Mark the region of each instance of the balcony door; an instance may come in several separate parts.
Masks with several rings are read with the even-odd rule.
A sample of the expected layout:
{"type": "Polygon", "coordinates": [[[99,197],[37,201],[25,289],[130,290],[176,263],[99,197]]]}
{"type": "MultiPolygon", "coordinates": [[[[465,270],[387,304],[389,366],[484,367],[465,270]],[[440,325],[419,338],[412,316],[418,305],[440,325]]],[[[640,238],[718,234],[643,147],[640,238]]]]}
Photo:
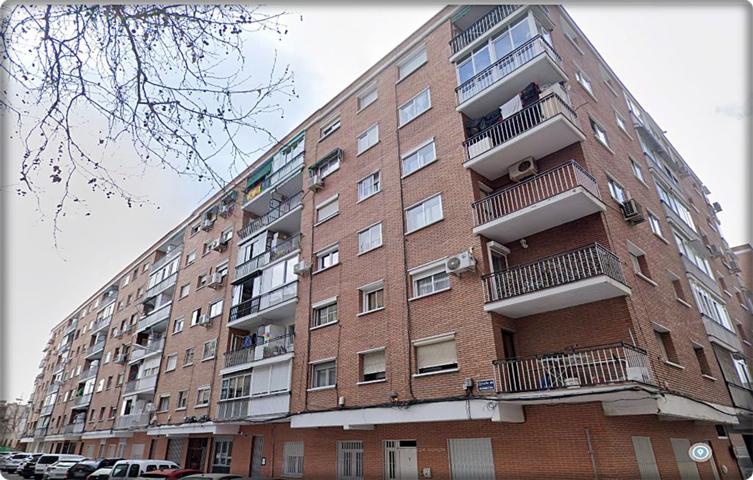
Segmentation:
{"type": "Polygon", "coordinates": [[[415,440],[402,440],[398,441],[392,440],[384,441],[385,461],[385,479],[390,480],[418,480],[417,454],[417,444],[415,440]]]}

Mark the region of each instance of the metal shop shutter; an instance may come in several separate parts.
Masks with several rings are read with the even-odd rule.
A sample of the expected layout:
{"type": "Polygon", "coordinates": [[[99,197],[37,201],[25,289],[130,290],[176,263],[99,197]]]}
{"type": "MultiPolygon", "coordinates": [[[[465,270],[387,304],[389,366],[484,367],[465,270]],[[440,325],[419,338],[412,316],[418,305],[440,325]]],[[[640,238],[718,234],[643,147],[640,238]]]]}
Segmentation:
{"type": "Polygon", "coordinates": [[[491,442],[490,438],[477,438],[475,439],[449,439],[449,449],[452,478],[458,480],[495,480],[495,470],[491,442]]]}

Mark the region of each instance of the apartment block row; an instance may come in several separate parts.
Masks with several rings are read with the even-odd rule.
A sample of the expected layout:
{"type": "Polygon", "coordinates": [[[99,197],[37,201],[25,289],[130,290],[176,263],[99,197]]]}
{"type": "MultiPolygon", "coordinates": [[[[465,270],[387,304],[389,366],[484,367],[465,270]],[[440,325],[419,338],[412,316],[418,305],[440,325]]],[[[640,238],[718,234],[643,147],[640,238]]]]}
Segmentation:
{"type": "Polygon", "coordinates": [[[544,476],[638,478],[741,478],[753,470],[752,298],[750,290],[750,246],[731,249],[722,236],[717,213],[722,209],[642,105],[629,92],[562,7],[549,5],[447,6],[132,263],[53,329],[36,379],[26,443],[30,450],[77,452],[85,455],[168,459],[190,468],[252,476],[360,479],[479,478],[544,476]],[[707,442],[715,454],[710,462],[693,463],[687,451],[695,442],[707,442]]]}

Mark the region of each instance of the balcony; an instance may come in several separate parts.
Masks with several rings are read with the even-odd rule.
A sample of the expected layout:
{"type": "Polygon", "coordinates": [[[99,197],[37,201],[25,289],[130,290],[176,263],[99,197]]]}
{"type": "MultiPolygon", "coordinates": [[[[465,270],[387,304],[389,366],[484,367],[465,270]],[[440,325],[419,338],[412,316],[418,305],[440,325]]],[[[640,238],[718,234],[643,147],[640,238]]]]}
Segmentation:
{"type": "Polygon", "coordinates": [[[54,408],[54,404],[51,404],[47,405],[43,405],[40,411],[40,416],[46,416],[51,414],[54,408]]]}
{"type": "Polygon", "coordinates": [[[132,380],[126,383],[124,389],[124,394],[128,394],[149,393],[155,389],[158,375],[152,375],[150,376],[132,380]]]}
{"type": "Polygon", "coordinates": [[[145,412],[134,413],[126,415],[121,415],[116,417],[114,427],[116,429],[125,429],[140,428],[148,426],[154,411],[143,411],[145,412]]]}
{"type": "Polygon", "coordinates": [[[82,371],[79,377],[79,382],[84,382],[89,379],[96,377],[98,370],[98,366],[91,366],[86,370],[82,371]]]}
{"type": "Polygon", "coordinates": [[[243,365],[253,366],[254,363],[266,359],[286,355],[294,352],[294,335],[284,335],[258,343],[254,346],[233,351],[226,352],[224,355],[224,367],[227,368],[243,365]]]}
{"type": "Polygon", "coordinates": [[[740,408],[745,409],[749,411],[753,411],[753,389],[736,384],[728,381],[727,384],[730,395],[734,406],[740,408]]]}
{"type": "Polygon", "coordinates": [[[228,327],[235,328],[240,328],[249,330],[256,320],[279,320],[292,318],[295,312],[295,305],[297,302],[297,281],[292,282],[246,301],[231,307],[228,327]]]}
{"type": "Polygon", "coordinates": [[[502,103],[514,97],[532,82],[542,85],[548,85],[566,81],[568,77],[561,67],[561,59],[548,42],[541,35],[536,35],[460,85],[455,89],[458,103],[456,110],[472,118],[479,117],[495,109],[502,103]]]}
{"type": "Polygon", "coordinates": [[[279,169],[267,176],[261,183],[261,187],[247,192],[244,196],[244,200],[243,209],[256,215],[262,215],[268,210],[269,202],[274,192],[285,197],[291,196],[302,190],[303,178],[300,174],[304,166],[304,157],[301,152],[297,157],[284,165],[279,169]]]}
{"type": "Polygon", "coordinates": [[[47,395],[51,394],[56,393],[58,392],[62,382],[54,381],[52,381],[48,386],[45,393],[47,395]]]}
{"type": "Polygon", "coordinates": [[[302,203],[303,192],[301,191],[284,201],[277,207],[269,211],[263,216],[256,218],[251,221],[238,232],[239,243],[253,236],[262,230],[268,228],[292,234],[298,232],[300,228],[300,211],[302,207],[302,203]]]}
{"type": "Polygon", "coordinates": [[[539,313],[556,310],[630,294],[630,289],[625,284],[619,258],[600,244],[591,245],[483,276],[482,281],[485,293],[485,311],[498,313],[514,319],[539,313]]]}
{"type": "Polygon", "coordinates": [[[604,210],[606,206],[601,202],[596,179],[574,160],[534,176],[520,183],[514,184],[492,194],[473,204],[475,223],[474,233],[479,234],[502,243],[507,243],[604,210]]]}
{"type": "Polygon", "coordinates": [[[149,271],[155,272],[168,263],[177,257],[181,255],[183,248],[177,247],[169,251],[163,256],[152,264],[149,271]]]}
{"type": "Polygon", "coordinates": [[[298,251],[300,247],[300,234],[279,243],[270,249],[260,254],[241,264],[236,266],[234,283],[241,282],[244,278],[272,262],[298,251]]]}
{"type": "Polygon", "coordinates": [[[515,394],[529,392],[543,392],[569,390],[576,395],[579,388],[635,382],[645,384],[654,384],[646,351],[626,343],[618,343],[609,345],[581,348],[568,351],[542,354],[533,356],[499,360],[494,361],[497,392],[503,394],[515,394]]]}
{"type": "Polygon", "coordinates": [[[516,12],[522,5],[509,4],[511,5],[500,5],[496,6],[483,16],[454,36],[449,43],[452,51],[452,56],[454,56],[493,29],[497,26],[506,23],[510,16],[516,12]]]}
{"type": "Polygon", "coordinates": [[[75,423],[68,424],[64,426],[63,430],[63,434],[79,434],[83,432],[84,428],[84,422],[73,422],[75,423]]]}
{"type": "Polygon", "coordinates": [[[489,179],[495,179],[508,173],[509,166],[527,157],[541,158],[585,139],[577,124],[575,111],[556,93],[550,93],[539,100],[466,140],[464,144],[466,155],[465,167],[473,170],[489,179]]]}
{"type": "Polygon", "coordinates": [[[46,426],[44,427],[39,427],[35,428],[33,435],[35,439],[39,439],[45,436],[47,432],[47,428],[46,426]]]}
{"type": "Polygon", "coordinates": [[[141,360],[149,356],[163,351],[165,343],[164,337],[153,341],[148,342],[146,345],[141,345],[137,343],[133,343],[129,361],[130,364],[141,360]]]}
{"type": "Polygon", "coordinates": [[[105,338],[98,341],[93,345],[88,348],[86,352],[85,358],[89,359],[96,358],[100,358],[104,349],[105,343],[105,338]]]}
{"type": "Polygon", "coordinates": [[[742,343],[736,332],[724,326],[720,323],[706,315],[702,313],[701,316],[710,341],[718,345],[727,350],[735,352],[739,352],[743,351],[742,343]]]}
{"type": "Polygon", "coordinates": [[[144,297],[144,301],[145,301],[158,295],[169,288],[175,285],[177,278],[177,272],[176,272],[161,281],[148,289],[144,297]]]}
{"type": "Polygon", "coordinates": [[[153,327],[162,322],[168,320],[171,312],[171,306],[172,302],[169,302],[156,308],[137,322],[137,332],[143,331],[149,328],[153,327]]]}
{"type": "Polygon", "coordinates": [[[289,392],[281,392],[281,393],[264,396],[246,398],[222,401],[218,402],[218,410],[217,417],[222,420],[253,418],[257,419],[281,417],[289,413],[289,408],[290,396],[289,392]]]}
{"type": "Polygon", "coordinates": [[[92,394],[91,393],[78,396],[73,399],[73,403],[72,408],[76,409],[83,408],[87,408],[90,403],[92,398],[92,394]]]}
{"type": "Polygon", "coordinates": [[[91,331],[92,334],[96,333],[106,327],[110,325],[112,317],[112,315],[109,315],[109,316],[102,318],[96,320],[91,331]]]}

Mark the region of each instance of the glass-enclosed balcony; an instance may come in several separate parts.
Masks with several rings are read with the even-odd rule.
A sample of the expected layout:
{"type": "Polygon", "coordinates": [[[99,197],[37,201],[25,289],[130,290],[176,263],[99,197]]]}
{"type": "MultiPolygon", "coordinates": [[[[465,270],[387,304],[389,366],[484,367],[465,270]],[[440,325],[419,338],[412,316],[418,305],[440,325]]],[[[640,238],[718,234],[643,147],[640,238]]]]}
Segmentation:
{"type": "Polygon", "coordinates": [[[279,243],[258,255],[236,266],[234,283],[240,282],[253,273],[261,269],[272,262],[292,254],[299,251],[300,245],[300,233],[279,243]]]}
{"type": "Polygon", "coordinates": [[[295,312],[297,300],[297,291],[298,281],[292,281],[292,282],[240,303],[231,307],[228,327],[251,330],[253,325],[258,321],[263,319],[272,321],[292,318],[295,312]]]}
{"type": "Polygon", "coordinates": [[[128,381],[125,385],[124,390],[124,394],[129,394],[152,393],[156,387],[157,379],[158,375],[153,375],[128,381]]]}

